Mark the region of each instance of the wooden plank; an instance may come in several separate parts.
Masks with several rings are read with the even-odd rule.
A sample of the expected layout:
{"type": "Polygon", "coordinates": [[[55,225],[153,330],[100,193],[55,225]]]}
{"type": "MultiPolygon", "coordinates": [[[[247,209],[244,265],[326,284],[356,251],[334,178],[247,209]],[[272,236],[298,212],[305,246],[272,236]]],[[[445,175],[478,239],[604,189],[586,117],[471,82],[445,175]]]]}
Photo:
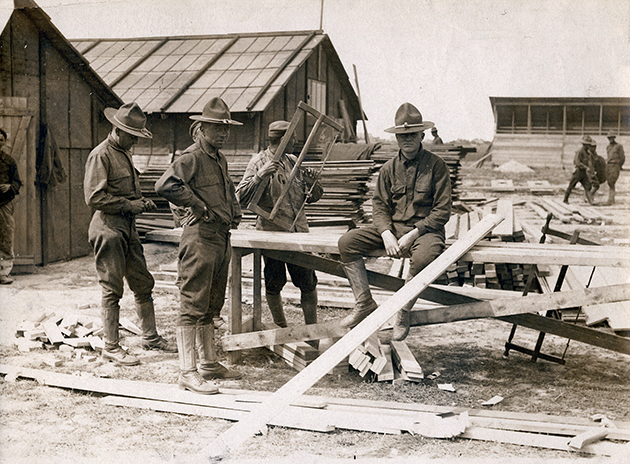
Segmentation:
{"type": "Polygon", "coordinates": [[[65,338],[61,332],[54,319],[48,319],[42,322],[42,326],[50,343],[56,344],[64,342],[65,338]]]}
{"type": "Polygon", "coordinates": [[[396,341],[392,340],[390,344],[392,350],[392,354],[399,362],[402,369],[409,375],[411,374],[415,377],[420,378],[424,378],[423,372],[421,367],[406,343],[403,341],[396,341]]]}
{"type": "Polygon", "coordinates": [[[384,345],[382,348],[384,357],[386,362],[382,370],[378,374],[378,381],[390,381],[394,379],[394,373],[392,357],[391,352],[391,347],[388,345],[384,345]]]}
{"type": "Polygon", "coordinates": [[[296,399],[353,351],[361,343],[394,315],[400,308],[414,299],[431,283],[446,271],[447,267],[458,260],[462,255],[490,232],[504,218],[492,214],[481,221],[455,244],[446,250],[385,303],[378,308],[306,368],[262,403],[259,410],[245,421],[241,421],[220,435],[201,451],[200,456],[206,458],[214,456],[228,456],[239,446],[264,427],[268,420],[289,403],[296,399]]]}
{"type": "Polygon", "coordinates": [[[499,199],[497,206],[497,213],[505,217],[505,220],[498,225],[492,232],[494,235],[498,235],[502,238],[512,237],[513,233],[513,205],[511,200],[507,198],[499,199]]]}
{"type": "Polygon", "coordinates": [[[573,438],[569,443],[569,447],[575,450],[581,450],[584,446],[601,440],[607,436],[609,431],[603,427],[597,427],[583,432],[573,438]]]}

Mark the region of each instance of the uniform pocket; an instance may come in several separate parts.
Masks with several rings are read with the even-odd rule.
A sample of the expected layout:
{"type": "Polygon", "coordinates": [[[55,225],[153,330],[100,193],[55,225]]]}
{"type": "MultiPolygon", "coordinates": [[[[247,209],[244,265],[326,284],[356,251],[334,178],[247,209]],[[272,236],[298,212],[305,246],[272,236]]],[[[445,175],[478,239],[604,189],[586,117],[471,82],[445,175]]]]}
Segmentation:
{"type": "Polygon", "coordinates": [[[406,189],[405,185],[400,184],[398,185],[392,185],[390,192],[391,192],[392,198],[393,200],[397,200],[403,197],[405,193],[406,189]]]}

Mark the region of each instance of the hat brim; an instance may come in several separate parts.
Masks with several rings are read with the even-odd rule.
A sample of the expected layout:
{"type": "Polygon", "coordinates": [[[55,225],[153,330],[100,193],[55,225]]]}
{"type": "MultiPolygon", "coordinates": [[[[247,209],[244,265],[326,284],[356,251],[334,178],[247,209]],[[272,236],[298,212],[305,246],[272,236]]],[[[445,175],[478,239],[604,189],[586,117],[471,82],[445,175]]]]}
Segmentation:
{"type": "Polygon", "coordinates": [[[115,126],[128,133],[135,136],[142,138],[152,139],[153,135],[148,129],[144,128],[140,129],[134,128],[123,123],[116,118],[116,114],[118,110],[114,108],[105,108],[104,113],[109,122],[115,126]]]}
{"type": "Polygon", "coordinates": [[[192,120],[211,123],[218,124],[228,125],[241,126],[244,124],[235,120],[227,119],[218,119],[205,117],[201,115],[192,115],[188,117],[192,120]]]}
{"type": "Polygon", "coordinates": [[[385,132],[397,134],[409,133],[422,132],[426,130],[430,129],[436,125],[432,121],[424,121],[419,124],[410,124],[390,127],[390,128],[384,130],[385,132]]]}

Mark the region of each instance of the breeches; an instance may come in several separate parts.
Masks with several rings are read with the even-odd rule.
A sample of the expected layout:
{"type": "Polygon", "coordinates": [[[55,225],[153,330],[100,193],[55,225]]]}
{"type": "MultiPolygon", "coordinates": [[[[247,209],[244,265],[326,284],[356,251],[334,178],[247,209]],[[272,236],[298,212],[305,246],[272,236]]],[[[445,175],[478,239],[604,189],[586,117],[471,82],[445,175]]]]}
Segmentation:
{"type": "Polygon", "coordinates": [[[316,290],[317,280],[314,270],[276,260],[271,258],[264,257],[265,264],[264,269],[265,288],[267,293],[277,295],[280,293],[287,281],[286,271],[289,272],[293,284],[300,289],[302,293],[309,293],[316,290]]]}
{"type": "Polygon", "coordinates": [[[123,277],[127,280],[129,287],[134,294],[136,304],[141,304],[152,300],[151,294],[154,284],[153,276],[148,272],[142,246],[135,225],[134,219],[116,215],[107,214],[97,211],[94,215],[90,224],[88,234],[90,243],[94,249],[97,272],[102,291],[104,305],[112,304],[116,306],[123,295],[124,284],[123,277]]]}
{"type": "MultiPolygon", "coordinates": [[[[384,249],[384,244],[381,236],[375,226],[367,226],[357,229],[353,229],[349,231],[340,238],[338,244],[342,263],[351,262],[359,259],[375,250],[384,249]]],[[[428,232],[416,239],[410,249],[410,275],[415,276],[436,258],[441,254],[445,247],[444,233],[442,232],[428,232]]],[[[398,239],[412,228],[408,227],[400,231],[404,233],[396,234],[398,239]]]]}
{"type": "Polygon", "coordinates": [[[13,216],[14,208],[13,202],[8,203],[0,206],[0,276],[7,276],[10,272],[13,266],[14,253],[13,246],[15,227],[15,221],[13,216]]]}
{"type": "Polygon", "coordinates": [[[221,310],[224,303],[226,290],[229,266],[232,251],[229,239],[229,228],[215,223],[198,223],[191,226],[185,227],[180,241],[178,269],[178,282],[180,290],[180,300],[181,304],[178,325],[185,326],[200,324],[205,325],[211,323],[213,318],[219,316],[221,310]]]}
{"type": "Polygon", "coordinates": [[[618,180],[620,173],[620,168],[618,164],[607,164],[606,169],[606,177],[608,185],[614,187],[617,180],[618,180]]]}

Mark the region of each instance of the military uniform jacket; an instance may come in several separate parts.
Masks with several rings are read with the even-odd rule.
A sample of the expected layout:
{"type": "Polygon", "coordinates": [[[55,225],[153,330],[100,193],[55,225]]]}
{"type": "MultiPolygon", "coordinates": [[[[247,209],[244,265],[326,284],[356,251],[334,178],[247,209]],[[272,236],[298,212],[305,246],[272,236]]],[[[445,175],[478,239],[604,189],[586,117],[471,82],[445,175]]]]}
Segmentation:
{"type": "Polygon", "coordinates": [[[211,222],[216,221],[231,228],[236,228],[240,222],[242,216],[240,206],[236,198],[234,185],[229,175],[227,162],[223,154],[219,150],[215,154],[206,152],[200,144],[196,142],[185,150],[179,158],[172,163],[156,184],[155,189],[157,193],[177,206],[186,207],[202,204],[210,211],[211,222]]]}
{"type": "Polygon", "coordinates": [[[607,164],[617,164],[621,166],[625,163],[625,156],[623,146],[616,142],[615,143],[611,143],[606,147],[607,151],[607,164]]]}
{"type": "Polygon", "coordinates": [[[387,161],[380,170],[373,198],[373,224],[381,234],[387,230],[394,231],[393,224],[400,223],[417,228],[422,236],[425,232],[441,231],[449,219],[451,210],[451,190],[450,173],[447,165],[441,158],[426,150],[421,147],[420,151],[414,160],[407,160],[400,151],[394,158],[387,161]]]}
{"type": "Polygon", "coordinates": [[[128,215],[131,210],[131,200],[136,200],[142,198],[139,181],[139,172],[135,169],[130,153],[120,147],[110,134],[107,139],[92,150],[87,159],[84,180],[84,193],[86,204],[95,210],[110,214],[128,215]]]}
{"type": "Polygon", "coordinates": [[[6,192],[0,194],[0,206],[4,205],[12,201],[19,192],[19,190],[22,184],[18,174],[17,165],[15,161],[9,154],[4,152],[4,150],[0,150],[0,184],[10,184],[11,188],[6,192]]]}

